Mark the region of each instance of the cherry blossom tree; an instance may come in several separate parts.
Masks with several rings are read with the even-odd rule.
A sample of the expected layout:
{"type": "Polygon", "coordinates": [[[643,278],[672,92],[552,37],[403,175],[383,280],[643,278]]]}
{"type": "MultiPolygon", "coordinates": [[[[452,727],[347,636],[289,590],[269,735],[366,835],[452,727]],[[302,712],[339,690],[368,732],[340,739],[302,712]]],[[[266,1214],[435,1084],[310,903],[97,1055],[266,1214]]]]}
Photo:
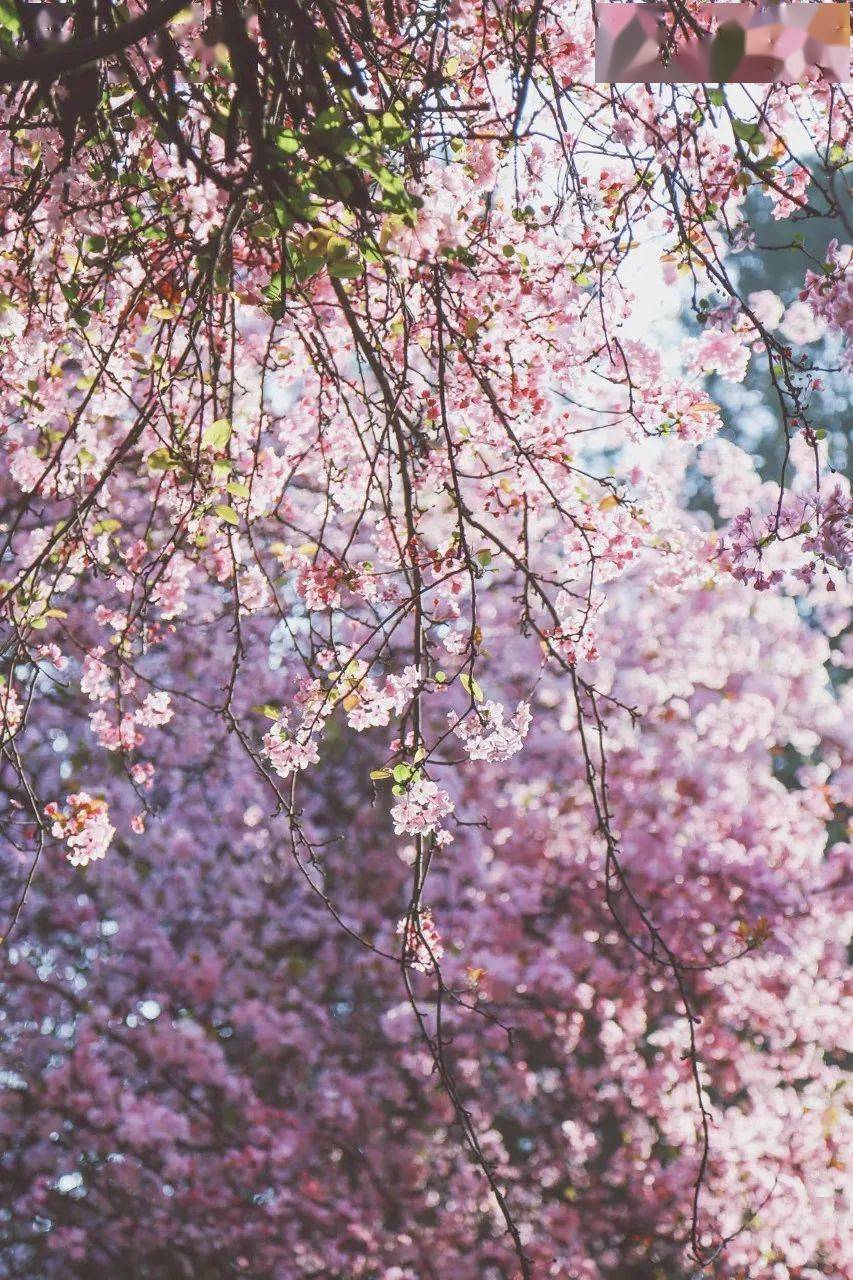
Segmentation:
{"type": "Polygon", "coordinates": [[[843,925],[850,908],[849,636],[850,486],[828,466],[827,429],[810,415],[817,339],[830,331],[848,368],[851,325],[845,195],[851,119],[845,90],[818,77],[768,87],[595,85],[593,10],[573,3],[238,3],[27,6],[2,0],[3,218],[0,251],[1,809],[5,904],[0,1265],[9,1276],[442,1278],[843,1277],[848,992],[843,925]],[[707,390],[710,374],[735,383],[764,366],[782,462],[771,480],[707,390]],[[796,290],[741,290],[735,259],[751,242],[746,193],[765,199],[802,261],[796,290]],[[644,288],[637,258],[691,307],[700,328],[671,346],[636,323],[644,288]]]}

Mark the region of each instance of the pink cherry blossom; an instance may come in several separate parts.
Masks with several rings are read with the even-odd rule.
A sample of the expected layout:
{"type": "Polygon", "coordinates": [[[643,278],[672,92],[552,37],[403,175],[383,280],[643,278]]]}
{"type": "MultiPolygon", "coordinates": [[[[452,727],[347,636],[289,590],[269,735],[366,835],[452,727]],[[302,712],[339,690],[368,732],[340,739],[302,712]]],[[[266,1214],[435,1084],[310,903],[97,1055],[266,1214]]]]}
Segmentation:
{"type": "Polygon", "coordinates": [[[791,341],[799,344],[812,343],[818,340],[823,334],[825,326],[812,310],[806,302],[794,301],[787,308],[780,327],[785,336],[791,341]]]}
{"type": "Polygon", "coordinates": [[[108,806],[104,800],[92,797],[84,791],[67,796],[67,809],[62,809],[53,801],[45,807],[45,813],[51,820],[51,832],[53,836],[63,841],[67,848],[67,859],[72,866],[85,866],[104,857],[115,833],[115,828],[109,823],[108,806]]]}
{"type": "Polygon", "coordinates": [[[413,779],[403,797],[391,809],[391,816],[396,834],[425,835],[436,831],[442,819],[453,811],[453,804],[449,794],[434,782],[424,777],[413,779]]]}
{"type": "Polygon", "coordinates": [[[714,372],[731,381],[738,382],[742,381],[746,375],[750,354],[748,349],[734,333],[712,327],[704,330],[698,339],[689,339],[684,343],[687,367],[695,372],[714,372]]]}
{"type": "Polygon", "coordinates": [[[760,323],[771,329],[778,326],[785,311],[785,307],[778,295],[771,290],[761,290],[747,294],[747,301],[751,310],[760,323]]]}

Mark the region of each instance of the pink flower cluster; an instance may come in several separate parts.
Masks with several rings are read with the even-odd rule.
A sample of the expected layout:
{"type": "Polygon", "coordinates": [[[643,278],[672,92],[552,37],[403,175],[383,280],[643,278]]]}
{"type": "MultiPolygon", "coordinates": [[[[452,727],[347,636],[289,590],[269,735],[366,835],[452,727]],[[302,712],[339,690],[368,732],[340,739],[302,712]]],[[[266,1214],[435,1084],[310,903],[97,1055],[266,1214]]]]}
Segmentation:
{"type": "Polygon", "coordinates": [[[288,720],[286,712],[264,736],[263,743],[267,755],[277,774],[284,779],[319,762],[319,746],[311,724],[302,723],[292,732],[288,727],[288,720]]]}
{"type": "Polygon", "coordinates": [[[18,730],[22,722],[23,716],[23,708],[15,690],[4,680],[0,680],[0,742],[12,737],[18,730]]]}
{"type": "Polygon", "coordinates": [[[822,581],[830,591],[836,590],[836,575],[845,575],[853,562],[853,504],[849,494],[839,483],[823,495],[808,493],[790,495],[775,509],[758,513],[747,507],[736,515],[722,544],[736,578],[762,590],[781,585],[788,575],[807,585],[822,581]]]}
{"type": "Polygon", "coordinates": [[[456,736],[462,740],[468,757],[472,760],[482,760],[492,762],[504,761],[521,751],[531,723],[531,714],[529,704],[525,702],[519,703],[514,714],[507,719],[503,705],[490,700],[475,704],[465,717],[460,717],[455,713],[448,713],[448,720],[456,736]]]}
{"type": "Polygon", "coordinates": [[[686,366],[691,372],[714,373],[733,382],[741,382],[745,378],[750,357],[749,347],[733,331],[708,326],[698,338],[687,339],[683,345],[686,358],[686,366]]]}
{"type": "MultiPolygon", "coordinates": [[[[449,793],[424,776],[415,776],[409,784],[404,795],[391,809],[391,813],[395,834],[424,835],[436,833],[443,818],[453,812],[454,806],[449,793]]],[[[449,839],[449,834],[443,831],[444,843],[449,839]]]]}
{"type": "Polygon", "coordinates": [[[62,809],[53,801],[45,807],[45,815],[51,819],[51,834],[64,842],[67,848],[67,859],[72,866],[85,866],[104,857],[115,833],[115,828],[110,824],[108,805],[103,799],[95,798],[83,791],[68,795],[66,803],[67,807],[62,809]]]}
{"type": "Polygon", "coordinates": [[[839,245],[838,240],[832,240],[827,247],[824,271],[808,270],[805,277],[805,287],[799,295],[800,300],[808,305],[812,313],[830,328],[842,334],[846,343],[853,343],[853,245],[839,245]]]}
{"type": "Polygon", "coordinates": [[[414,969],[426,973],[431,971],[441,959],[444,953],[442,941],[430,909],[425,907],[399,921],[396,930],[397,934],[403,937],[403,952],[405,961],[414,969]]]}

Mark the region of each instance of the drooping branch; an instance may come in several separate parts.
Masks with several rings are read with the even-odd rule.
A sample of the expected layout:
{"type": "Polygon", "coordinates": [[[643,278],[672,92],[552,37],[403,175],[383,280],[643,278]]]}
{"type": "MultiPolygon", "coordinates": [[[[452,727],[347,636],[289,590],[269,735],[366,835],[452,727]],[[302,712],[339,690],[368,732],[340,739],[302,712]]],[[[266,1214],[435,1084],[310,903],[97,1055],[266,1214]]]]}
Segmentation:
{"type": "Polygon", "coordinates": [[[0,85],[11,85],[37,81],[51,83],[65,75],[98,63],[111,56],[129,49],[159,31],[186,6],[186,0],[164,0],[159,4],[151,7],[146,12],[118,27],[84,39],[63,42],[46,51],[25,53],[0,59],[0,85]]]}

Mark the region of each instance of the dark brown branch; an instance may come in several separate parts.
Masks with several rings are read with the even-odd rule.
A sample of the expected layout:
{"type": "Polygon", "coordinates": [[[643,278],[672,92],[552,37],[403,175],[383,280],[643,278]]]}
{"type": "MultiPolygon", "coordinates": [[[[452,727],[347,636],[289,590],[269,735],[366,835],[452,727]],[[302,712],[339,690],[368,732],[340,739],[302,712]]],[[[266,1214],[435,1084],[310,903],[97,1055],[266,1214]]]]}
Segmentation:
{"type": "Polygon", "coordinates": [[[0,59],[0,84],[12,84],[33,81],[52,82],[68,72],[76,71],[129,48],[156,32],[178,13],[187,6],[187,0],[163,0],[160,4],[149,8],[145,13],[115,29],[86,39],[70,41],[47,51],[0,59]]]}

